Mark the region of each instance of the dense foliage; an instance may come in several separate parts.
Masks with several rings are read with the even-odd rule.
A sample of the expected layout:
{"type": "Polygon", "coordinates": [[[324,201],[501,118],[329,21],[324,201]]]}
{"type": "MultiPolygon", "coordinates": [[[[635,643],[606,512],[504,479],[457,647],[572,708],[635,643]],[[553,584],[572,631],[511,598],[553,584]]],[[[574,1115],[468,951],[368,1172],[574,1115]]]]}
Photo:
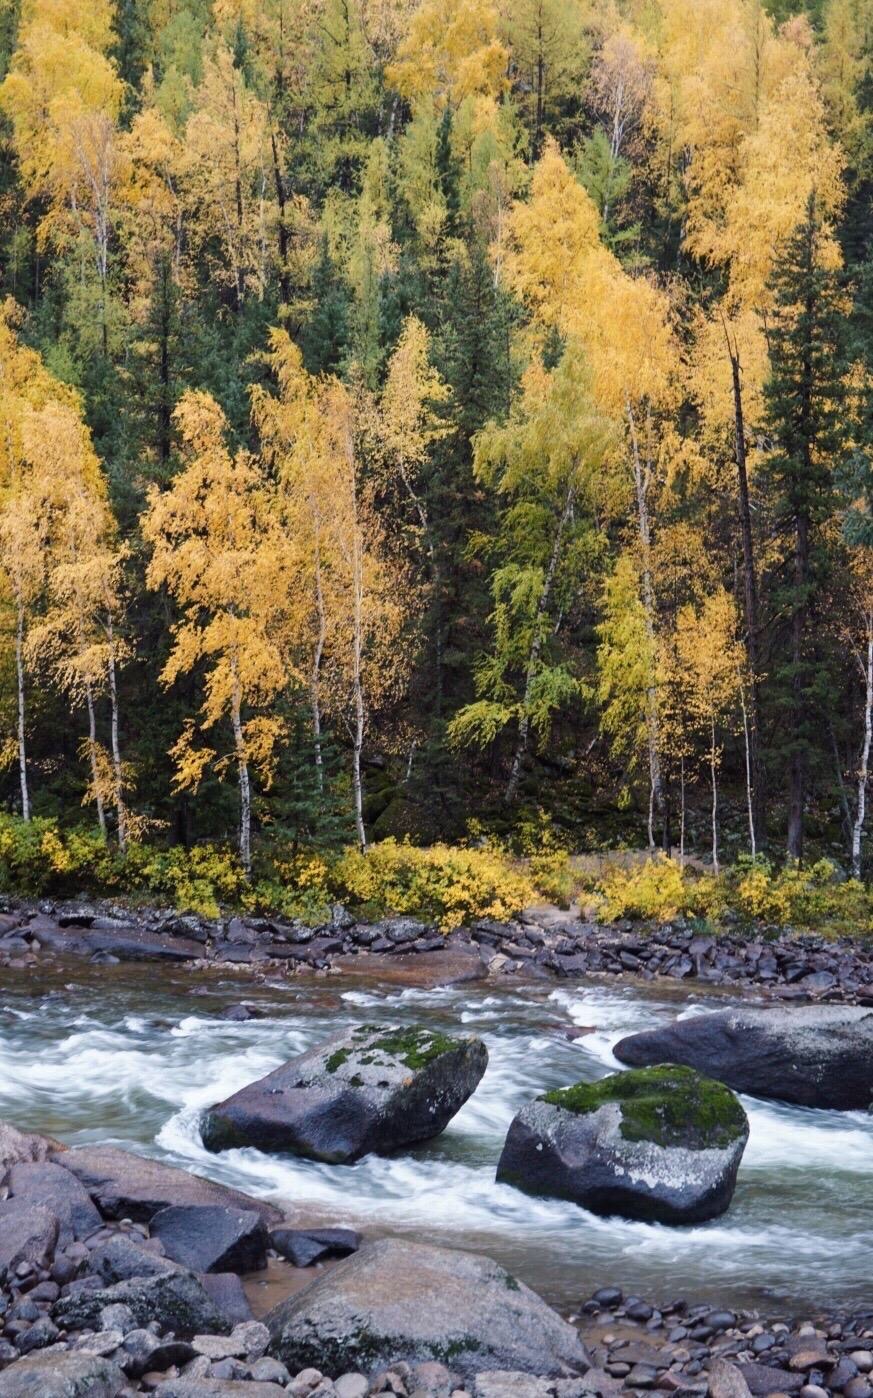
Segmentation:
{"type": "MultiPolygon", "coordinates": [[[[324,890],[460,917],[488,854],[441,848],[411,865],[408,846],[494,833],[539,860],[539,887],[562,895],[569,885],[561,847],[642,841],[708,853],[833,856],[861,877],[873,706],[873,250],[873,2],[824,0],[807,8],[748,0],[304,0],[0,0],[0,755],[0,799],[33,828],[31,858],[94,864],[93,883],[177,892],[189,883],[232,902],[266,879],[278,900],[290,862],[324,890]],[[227,841],[240,850],[225,874],[200,870],[227,841]],[[76,832],[82,804],[95,813],[95,838],[76,832]],[[542,811],[558,841],[528,839],[542,811]],[[374,841],[371,859],[340,852],[374,841]]],[[[501,876],[476,908],[518,901],[501,876]]]]}

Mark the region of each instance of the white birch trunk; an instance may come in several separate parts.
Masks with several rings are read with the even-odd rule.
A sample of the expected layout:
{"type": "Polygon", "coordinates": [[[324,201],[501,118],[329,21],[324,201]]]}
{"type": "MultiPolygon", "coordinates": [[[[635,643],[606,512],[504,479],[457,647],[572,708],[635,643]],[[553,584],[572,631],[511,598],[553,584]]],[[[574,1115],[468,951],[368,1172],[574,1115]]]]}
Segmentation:
{"type": "Polygon", "coordinates": [[[124,853],[127,846],[126,813],[124,794],[123,766],[120,753],[116,653],[112,619],[110,615],[107,619],[108,655],[107,663],[111,712],[111,749],[117,816],[117,830],[119,849],[124,853]]]}
{"type": "Polygon", "coordinates": [[[867,635],[866,656],[864,668],[865,692],[864,723],[864,735],[858,772],[856,813],[852,831],[852,876],[856,879],[861,879],[861,844],[866,812],[866,794],[869,775],[869,763],[873,725],[873,613],[867,613],[867,635]]]}
{"type": "Polygon", "coordinates": [[[710,762],[712,795],[711,814],[712,838],[712,861],[715,874],[719,873],[717,809],[717,755],[715,722],[714,717],[711,722],[711,739],[710,762]]]}
{"type": "Polygon", "coordinates": [[[105,837],[106,831],[106,823],[104,802],[100,781],[97,759],[96,719],[92,688],[90,681],[86,681],[85,688],[89,727],[89,755],[99,828],[105,837]]]}
{"type": "Polygon", "coordinates": [[[23,820],[30,821],[30,803],[27,774],[25,732],[25,693],[23,648],[24,638],[24,610],[19,600],[17,611],[16,644],[17,696],[18,712],[18,748],[20,783],[23,820]]]}
{"type": "Polygon", "coordinates": [[[241,697],[237,678],[236,663],[232,662],[234,681],[231,705],[231,718],[238,772],[240,800],[239,852],[242,865],[247,875],[251,872],[251,787],[241,717],[241,697]]]}

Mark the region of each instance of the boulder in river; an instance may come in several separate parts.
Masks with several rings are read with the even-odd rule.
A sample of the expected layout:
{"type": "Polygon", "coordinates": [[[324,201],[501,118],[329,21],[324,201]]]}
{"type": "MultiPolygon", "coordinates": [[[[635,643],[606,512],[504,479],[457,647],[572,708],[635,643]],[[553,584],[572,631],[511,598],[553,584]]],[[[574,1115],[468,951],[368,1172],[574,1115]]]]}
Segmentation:
{"type": "Polygon", "coordinates": [[[359,1252],[338,1264],[305,1289],[280,1303],[265,1319],[272,1335],[271,1352],[294,1373],[311,1366],[334,1378],[351,1370],[372,1374],[400,1360],[410,1363],[437,1360],[467,1378],[487,1370],[508,1369],[541,1375],[565,1375],[587,1371],[590,1362],[576,1330],[549,1308],[538,1296],[488,1257],[396,1239],[366,1243],[359,1252]]]}
{"type": "Polygon", "coordinates": [[[336,1163],[354,1161],[371,1152],[388,1153],[438,1135],[476,1088],[484,1072],[488,1055],[483,1041],[472,1036],[450,1037],[429,1029],[364,1025],[311,1049],[206,1111],[200,1123],[204,1144],[212,1151],[248,1146],[336,1163]]]}
{"type": "Polygon", "coordinates": [[[621,1062],[633,1066],[666,1063],[684,1064],[727,1084],[734,1090],[803,1106],[844,1110],[867,1109],[873,1101],[873,1008],[831,1005],[765,1009],[737,1008],[675,1021],[672,1025],[627,1036],[615,1046],[614,1053],[621,1062]]]}
{"type": "Polygon", "coordinates": [[[52,1152],[64,1150],[62,1144],[52,1138],[34,1133],[22,1132],[8,1122],[0,1120],[0,1178],[9,1167],[19,1163],[42,1161],[46,1160],[52,1152]]]}
{"type": "Polygon", "coordinates": [[[215,1205],[258,1212],[267,1224],[279,1222],[283,1216],[279,1210],[261,1200],[254,1199],[238,1191],[186,1171],[117,1147],[100,1145],[76,1147],[52,1156],[53,1160],[76,1176],[94,1200],[104,1217],[112,1219],[128,1218],[146,1223],[160,1210],[173,1205],[215,1205]]]}
{"type": "Polygon", "coordinates": [[[497,1179],[534,1194],[568,1199],[596,1213],[673,1224],[699,1222],[721,1214],[729,1207],[749,1130],[748,1118],[731,1090],[684,1067],[671,1065],[615,1074],[594,1083],[580,1083],[550,1092],[523,1107],[511,1124],[497,1169],[497,1179]]]}

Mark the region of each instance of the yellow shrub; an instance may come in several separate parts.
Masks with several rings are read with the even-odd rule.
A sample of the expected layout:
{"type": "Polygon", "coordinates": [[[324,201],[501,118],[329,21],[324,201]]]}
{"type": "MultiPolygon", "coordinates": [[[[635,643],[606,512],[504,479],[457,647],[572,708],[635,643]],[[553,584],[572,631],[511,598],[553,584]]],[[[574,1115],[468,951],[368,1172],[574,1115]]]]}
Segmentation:
{"type": "Polygon", "coordinates": [[[433,918],[446,931],[478,916],[507,920],[533,901],[536,893],[529,879],[512,866],[503,853],[489,846],[473,849],[439,844],[422,849],[390,838],[371,846],[365,854],[356,849],[346,850],[332,871],[341,897],[390,912],[433,918]]]}
{"type": "Polygon", "coordinates": [[[612,869],[600,881],[599,890],[601,899],[600,916],[606,921],[613,921],[623,917],[650,918],[665,922],[677,917],[687,907],[687,892],[683,871],[677,862],[661,853],[633,869],[612,869]]]}

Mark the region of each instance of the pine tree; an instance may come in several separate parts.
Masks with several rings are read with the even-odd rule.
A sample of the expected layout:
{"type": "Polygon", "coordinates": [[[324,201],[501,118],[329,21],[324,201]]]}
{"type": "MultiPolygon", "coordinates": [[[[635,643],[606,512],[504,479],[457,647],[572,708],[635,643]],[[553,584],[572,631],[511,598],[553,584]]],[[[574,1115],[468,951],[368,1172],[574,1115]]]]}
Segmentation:
{"type": "Polygon", "coordinates": [[[790,858],[801,859],[810,764],[818,739],[819,719],[815,711],[816,696],[822,677],[812,622],[826,561],[821,529],[833,505],[833,473],[843,448],[840,409],[843,398],[840,301],[835,250],[813,193],[807,203],[805,217],[781,250],[770,283],[774,308],[769,334],[772,373],[766,388],[767,420],[773,443],[765,468],[775,513],[789,541],[783,576],[773,598],[777,611],[790,617],[790,633],[775,677],[785,717],[780,755],[788,765],[787,851],[790,858]]]}

